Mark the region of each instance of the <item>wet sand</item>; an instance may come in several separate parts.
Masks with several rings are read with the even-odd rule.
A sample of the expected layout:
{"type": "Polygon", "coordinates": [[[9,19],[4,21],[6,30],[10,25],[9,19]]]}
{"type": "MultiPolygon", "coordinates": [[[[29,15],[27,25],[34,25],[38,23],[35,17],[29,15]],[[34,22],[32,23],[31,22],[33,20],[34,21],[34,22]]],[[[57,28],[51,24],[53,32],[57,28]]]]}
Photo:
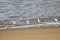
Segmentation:
{"type": "Polygon", "coordinates": [[[56,27],[58,28],[32,28],[20,29],[7,30],[0,30],[0,40],[60,40],[60,27],[56,27]]]}

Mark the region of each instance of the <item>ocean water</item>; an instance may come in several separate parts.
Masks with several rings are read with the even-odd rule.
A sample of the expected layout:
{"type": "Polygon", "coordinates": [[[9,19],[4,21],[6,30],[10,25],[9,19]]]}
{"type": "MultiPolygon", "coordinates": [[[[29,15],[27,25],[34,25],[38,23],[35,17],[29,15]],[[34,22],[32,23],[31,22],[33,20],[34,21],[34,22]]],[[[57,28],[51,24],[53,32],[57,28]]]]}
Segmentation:
{"type": "Polygon", "coordinates": [[[27,19],[40,18],[48,17],[53,16],[60,16],[60,1],[58,0],[0,0],[0,20],[13,19],[17,19],[22,20],[27,19]]]}

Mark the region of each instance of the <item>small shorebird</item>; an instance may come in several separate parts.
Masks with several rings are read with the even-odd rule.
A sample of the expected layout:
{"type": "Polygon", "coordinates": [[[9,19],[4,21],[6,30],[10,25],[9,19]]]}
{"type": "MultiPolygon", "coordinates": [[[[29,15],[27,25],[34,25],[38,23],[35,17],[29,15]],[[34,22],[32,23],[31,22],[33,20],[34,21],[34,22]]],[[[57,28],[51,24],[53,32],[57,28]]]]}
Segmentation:
{"type": "Polygon", "coordinates": [[[13,22],[14,26],[16,23],[14,20],[13,22]]]}
{"type": "Polygon", "coordinates": [[[39,18],[38,19],[38,23],[40,23],[41,22],[39,18]]]}
{"type": "Polygon", "coordinates": [[[57,21],[59,20],[55,18],[56,23],[57,21]]]}
{"type": "Polygon", "coordinates": [[[27,24],[31,24],[30,23],[27,19],[26,22],[27,24]]]}

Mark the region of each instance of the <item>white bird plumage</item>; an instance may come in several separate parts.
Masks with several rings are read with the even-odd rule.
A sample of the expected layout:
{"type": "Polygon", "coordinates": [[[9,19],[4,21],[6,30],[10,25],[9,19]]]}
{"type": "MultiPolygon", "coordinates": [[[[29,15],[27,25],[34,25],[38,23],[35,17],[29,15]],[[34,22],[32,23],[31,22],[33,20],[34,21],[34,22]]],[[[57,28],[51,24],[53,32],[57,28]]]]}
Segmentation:
{"type": "Polygon", "coordinates": [[[57,21],[59,20],[55,18],[56,23],[57,21]]]}
{"type": "Polygon", "coordinates": [[[28,25],[30,23],[27,19],[26,22],[28,25]]]}
{"type": "Polygon", "coordinates": [[[39,18],[38,21],[39,24],[41,22],[39,18]]]}
{"type": "Polygon", "coordinates": [[[14,26],[16,23],[14,20],[13,22],[14,26]]]}

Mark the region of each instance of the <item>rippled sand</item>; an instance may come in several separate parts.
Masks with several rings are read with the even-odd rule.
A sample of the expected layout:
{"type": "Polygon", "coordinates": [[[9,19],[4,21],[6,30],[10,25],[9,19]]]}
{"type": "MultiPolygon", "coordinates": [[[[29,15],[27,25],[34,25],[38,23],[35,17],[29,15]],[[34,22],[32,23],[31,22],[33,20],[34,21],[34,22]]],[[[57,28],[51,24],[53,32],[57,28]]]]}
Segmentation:
{"type": "Polygon", "coordinates": [[[20,29],[8,30],[0,30],[0,40],[60,40],[60,28],[29,28],[27,29],[20,29]]]}

